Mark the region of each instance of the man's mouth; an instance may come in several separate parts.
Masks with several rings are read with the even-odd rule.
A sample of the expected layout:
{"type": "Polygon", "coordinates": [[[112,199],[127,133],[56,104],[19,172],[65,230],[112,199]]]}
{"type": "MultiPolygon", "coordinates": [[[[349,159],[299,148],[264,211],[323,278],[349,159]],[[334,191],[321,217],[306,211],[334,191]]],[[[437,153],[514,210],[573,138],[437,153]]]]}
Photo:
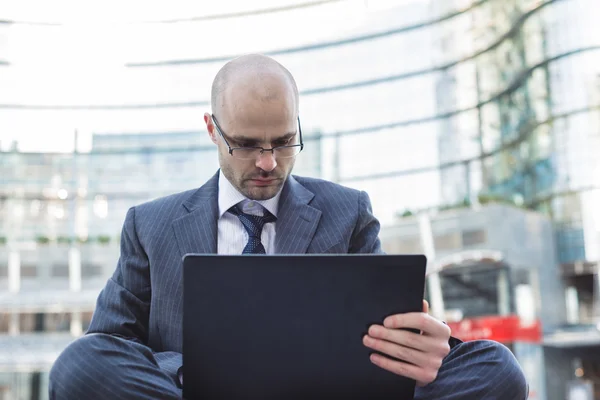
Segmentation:
{"type": "Polygon", "coordinates": [[[260,186],[268,186],[279,180],[276,178],[253,178],[251,179],[250,179],[255,185],[260,186]]]}

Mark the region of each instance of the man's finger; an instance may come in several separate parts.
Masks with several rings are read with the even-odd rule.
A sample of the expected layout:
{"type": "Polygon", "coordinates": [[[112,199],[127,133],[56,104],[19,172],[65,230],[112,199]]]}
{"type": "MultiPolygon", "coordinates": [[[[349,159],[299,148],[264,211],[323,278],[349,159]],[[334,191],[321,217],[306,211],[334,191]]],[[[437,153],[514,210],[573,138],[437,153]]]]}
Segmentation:
{"type": "Polygon", "coordinates": [[[423,313],[429,313],[429,303],[424,298],[423,303],[423,313]]]}
{"type": "Polygon", "coordinates": [[[398,314],[387,317],[384,321],[384,327],[391,329],[399,329],[404,328],[415,329],[422,332],[425,335],[440,337],[450,336],[450,328],[446,325],[426,313],[408,313],[404,314],[398,314]]]}
{"type": "Polygon", "coordinates": [[[372,354],[370,358],[372,363],[382,368],[398,375],[410,378],[415,380],[420,387],[434,381],[437,376],[437,371],[427,371],[417,366],[404,362],[392,360],[377,354],[372,354]]]}
{"type": "Polygon", "coordinates": [[[432,353],[446,356],[445,355],[446,348],[442,346],[443,342],[436,338],[429,336],[422,335],[406,330],[402,330],[388,329],[379,325],[374,325],[369,328],[368,334],[371,338],[382,340],[414,349],[420,351],[432,353]]]}
{"type": "Polygon", "coordinates": [[[432,365],[432,357],[429,357],[428,354],[416,349],[405,346],[387,341],[374,338],[366,334],[363,339],[363,343],[365,346],[394,358],[422,367],[428,366],[438,368],[440,367],[437,365],[432,365]]]}

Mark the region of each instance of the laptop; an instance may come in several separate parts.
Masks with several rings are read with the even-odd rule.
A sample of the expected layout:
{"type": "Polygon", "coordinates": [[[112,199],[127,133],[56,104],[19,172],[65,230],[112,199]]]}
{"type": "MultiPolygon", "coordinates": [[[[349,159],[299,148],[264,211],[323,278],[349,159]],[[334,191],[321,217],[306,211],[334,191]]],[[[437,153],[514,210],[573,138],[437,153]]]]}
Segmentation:
{"type": "Polygon", "coordinates": [[[209,255],[188,254],[183,259],[184,277],[183,366],[184,379],[183,396],[187,399],[316,399],[324,398],[367,399],[413,399],[415,381],[379,368],[370,362],[371,350],[363,345],[362,339],[371,324],[382,324],[385,317],[399,313],[422,311],[425,280],[426,258],[420,255],[209,255]]]}

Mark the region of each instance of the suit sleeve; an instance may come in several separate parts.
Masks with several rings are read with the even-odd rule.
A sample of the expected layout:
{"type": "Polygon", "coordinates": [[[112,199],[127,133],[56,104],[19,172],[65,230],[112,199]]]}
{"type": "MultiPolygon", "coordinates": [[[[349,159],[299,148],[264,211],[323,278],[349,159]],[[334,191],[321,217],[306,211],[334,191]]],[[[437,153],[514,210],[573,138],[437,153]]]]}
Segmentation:
{"type": "Polygon", "coordinates": [[[349,253],[362,253],[379,254],[383,253],[379,237],[380,224],[376,217],[373,214],[370,199],[367,193],[362,190],[359,195],[358,208],[358,216],[357,223],[353,232],[350,246],[349,253]]]}
{"type": "MultiPolygon", "coordinates": [[[[151,298],[151,287],[149,261],[148,257],[139,240],[136,229],[135,214],[135,208],[131,208],[126,215],[121,237],[120,255],[115,272],[99,295],[91,323],[87,333],[100,333],[115,336],[134,341],[147,346],[149,331],[149,314],[151,298]]],[[[177,376],[182,364],[182,354],[170,351],[168,352],[154,353],[155,359],[159,367],[173,377],[177,376]]]]}
{"type": "Polygon", "coordinates": [[[151,287],[148,258],[138,239],[135,223],[135,208],[131,208],[126,215],[121,237],[120,255],[115,272],[99,295],[88,333],[105,333],[118,336],[144,344],[148,342],[148,326],[151,295],[151,287]]]}

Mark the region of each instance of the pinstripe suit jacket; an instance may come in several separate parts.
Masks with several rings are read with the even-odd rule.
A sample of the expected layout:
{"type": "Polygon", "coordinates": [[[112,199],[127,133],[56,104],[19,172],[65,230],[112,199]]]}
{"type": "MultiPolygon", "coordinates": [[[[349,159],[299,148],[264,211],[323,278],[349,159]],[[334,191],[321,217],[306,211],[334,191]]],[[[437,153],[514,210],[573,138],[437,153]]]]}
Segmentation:
{"type": "MultiPolygon", "coordinates": [[[[183,320],[182,257],[188,253],[217,253],[218,189],[218,173],[200,188],[159,199],[131,208],[126,215],[121,238],[120,257],[115,271],[100,294],[88,333],[106,333],[142,343],[151,348],[160,367],[173,377],[182,365],[183,320]]],[[[332,253],[380,253],[379,223],[372,213],[369,196],[365,193],[322,180],[290,176],[284,186],[280,198],[274,251],[279,254],[332,253]]]]}

